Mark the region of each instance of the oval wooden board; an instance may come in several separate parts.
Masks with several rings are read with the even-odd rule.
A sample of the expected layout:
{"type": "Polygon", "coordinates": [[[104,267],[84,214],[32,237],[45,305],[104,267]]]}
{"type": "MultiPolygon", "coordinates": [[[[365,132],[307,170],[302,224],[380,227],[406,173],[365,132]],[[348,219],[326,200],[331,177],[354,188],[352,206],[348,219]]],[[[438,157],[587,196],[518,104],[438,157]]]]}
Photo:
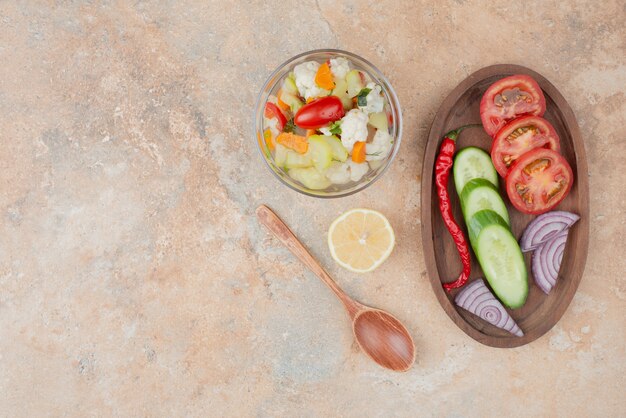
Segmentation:
{"type": "MultiPolygon", "coordinates": [[[[543,76],[522,66],[504,64],[486,67],[472,74],[454,89],[441,105],[431,127],[423,161],[421,211],[422,237],[427,267],[432,287],[440,304],[455,324],[471,337],[483,344],[495,347],[514,347],[524,345],[540,337],[556,324],[566,310],[576,291],[582,276],[588,252],[589,219],[588,169],[583,142],[575,117],[569,105],[556,88],[543,76]],[[570,231],[556,285],[547,296],[535,285],[530,268],[530,253],[525,254],[529,275],[529,295],[524,307],[508,311],[526,334],[521,338],[495,327],[454,304],[453,299],[458,290],[447,293],[442,286],[442,282],[454,281],[461,270],[461,263],[455,246],[442,220],[438,207],[438,199],[434,182],[434,166],[443,134],[457,127],[470,123],[480,123],[479,106],[483,93],[495,80],[514,74],[528,74],[538,82],[545,94],[547,107],[544,117],[554,126],[560,138],[562,153],[572,167],[575,179],[571,192],[557,208],[580,214],[581,219],[570,231]]],[[[463,132],[458,139],[457,150],[470,145],[478,146],[489,152],[492,139],[480,128],[471,128],[463,132]]],[[[525,227],[535,216],[523,214],[511,206],[503,186],[504,180],[500,178],[500,191],[509,211],[514,235],[519,239],[525,227]]],[[[451,176],[448,189],[455,218],[464,229],[458,197],[451,176]]],[[[481,270],[472,252],[472,272],[470,280],[483,276],[481,270]]]]}

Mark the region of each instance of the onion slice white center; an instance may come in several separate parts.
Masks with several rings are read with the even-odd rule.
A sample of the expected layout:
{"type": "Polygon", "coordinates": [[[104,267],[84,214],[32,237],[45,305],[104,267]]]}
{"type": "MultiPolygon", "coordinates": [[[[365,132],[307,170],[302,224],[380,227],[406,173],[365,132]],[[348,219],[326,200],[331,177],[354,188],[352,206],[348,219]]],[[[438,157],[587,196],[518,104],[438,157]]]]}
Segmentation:
{"type": "Polygon", "coordinates": [[[505,330],[516,336],[521,337],[524,335],[522,331],[501,303],[495,297],[486,285],[483,279],[477,279],[466,285],[464,289],[457,294],[455,298],[455,303],[460,307],[467,310],[493,325],[497,327],[505,330]]]}
{"type": "Polygon", "coordinates": [[[524,232],[520,241],[520,246],[523,252],[535,250],[556,236],[561,232],[566,230],[579,220],[580,216],[571,212],[561,211],[551,211],[539,216],[529,223],[524,232]]]}

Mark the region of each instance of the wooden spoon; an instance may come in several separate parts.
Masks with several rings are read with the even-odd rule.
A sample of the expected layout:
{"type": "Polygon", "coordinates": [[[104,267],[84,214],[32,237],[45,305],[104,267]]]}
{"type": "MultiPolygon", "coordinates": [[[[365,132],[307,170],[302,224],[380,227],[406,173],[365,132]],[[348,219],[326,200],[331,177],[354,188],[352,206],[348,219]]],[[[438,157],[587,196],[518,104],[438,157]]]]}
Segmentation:
{"type": "Polygon", "coordinates": [[[303,263],[327,285],[343,303],[352,321],[354,335],[362,350],[378,364],[386,368],[396,371],[407,371],[415,361],[415,348],[412,338],[400,321],[390,314],[384,311],[366,306],[354,300],[344,293],[281,219],[266,206],[262,204],[256,211],[259,221],[264,225],[303,263]]]}

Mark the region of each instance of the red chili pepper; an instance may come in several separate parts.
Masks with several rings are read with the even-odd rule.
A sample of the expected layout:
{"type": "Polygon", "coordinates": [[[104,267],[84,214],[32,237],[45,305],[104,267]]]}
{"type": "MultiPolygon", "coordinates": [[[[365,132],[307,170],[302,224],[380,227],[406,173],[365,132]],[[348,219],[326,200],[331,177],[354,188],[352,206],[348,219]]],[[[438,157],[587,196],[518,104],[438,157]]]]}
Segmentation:
{"type": "Polygon", "coordinates": [[[463,286],[469,278],[471,267],[471,263],[469,249],[465,236],[463,232],[456,222],[452,213],[449,196],[447,189],[449,174],[453,164],[453,157],[456,146],[456,140],[461,131],[468,127],[482,126],[477,124],[475,125],[466,125],[447,133],[444,138],[440,148],[440,152],[437,158],[435,166],[435,179],[439,200],[439,207],[443,220],[455,243],[461,259],[463,267],[462,271],[456,281],[449,283],[444,283],[443,287],[449,291],[463,286]]]}
{"type": "Polygon", "coordinates": [[[282,132],[284,128],[288,121],[282,112],[276,104],[267,101],[265,108],[264,114],[266,118],[270,119],[272,118],[276,118],[278,122],[277,125],[277,129],[282,132]]]}

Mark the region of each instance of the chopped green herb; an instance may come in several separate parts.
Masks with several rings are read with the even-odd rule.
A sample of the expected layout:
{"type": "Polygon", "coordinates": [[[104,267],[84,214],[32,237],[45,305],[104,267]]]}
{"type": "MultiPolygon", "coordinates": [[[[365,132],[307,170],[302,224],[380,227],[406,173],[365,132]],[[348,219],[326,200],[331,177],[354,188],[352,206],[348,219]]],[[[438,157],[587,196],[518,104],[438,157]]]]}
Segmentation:
{"type": "Polygon", "coordinates": [[[294,119],[292,118],[286,123],[283,129],[283,133],[284,132],[292,133],[295,132],[295,126],[294,119]]]}
{"type": "Polygon", "coordinates": [[[357,105],[360,107],[367,106],[367,96],[371,90],[370,88],[363,88],[357,95],[357,105]]]}
{"type": "Polygon", "coordinates": [[[341,130],[341,121],[335,121],[329,126],[329,130],[332,134],[337,135],[341,135],[342,131],[341,130]]]}

